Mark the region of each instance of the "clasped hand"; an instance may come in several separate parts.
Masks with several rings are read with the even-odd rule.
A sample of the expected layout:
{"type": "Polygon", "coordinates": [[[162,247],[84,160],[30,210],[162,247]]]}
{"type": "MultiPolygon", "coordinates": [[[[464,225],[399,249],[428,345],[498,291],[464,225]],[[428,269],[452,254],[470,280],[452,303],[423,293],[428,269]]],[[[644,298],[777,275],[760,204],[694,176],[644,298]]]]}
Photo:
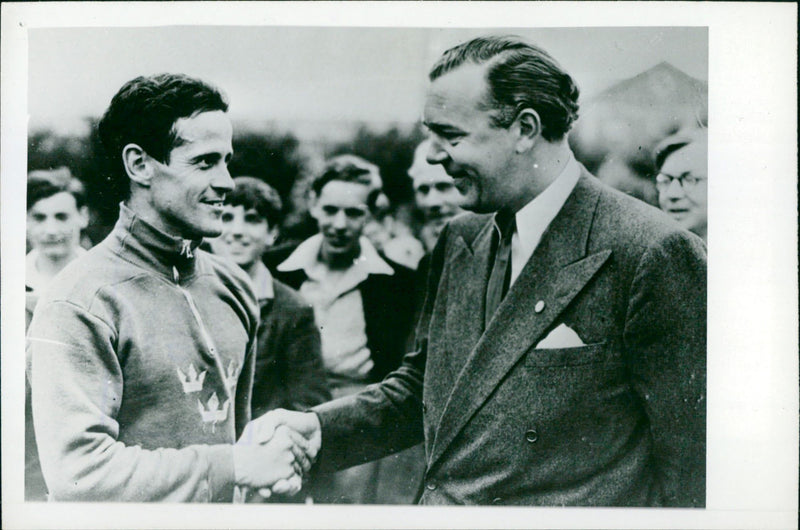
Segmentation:
{"type": "Polygon", "coordinates": [[[294,495],[301,490],[303,474],[309,471],[321,446],[321,431],[318,417],[313,413],[303,413],[277,409],[266,414],[250,422],[246,427],[241,437],[234,446],[234,467],[236,483],[241,486],[257,489],[261,496],[268,497],[274,494],[285,494],[294,495]]]}

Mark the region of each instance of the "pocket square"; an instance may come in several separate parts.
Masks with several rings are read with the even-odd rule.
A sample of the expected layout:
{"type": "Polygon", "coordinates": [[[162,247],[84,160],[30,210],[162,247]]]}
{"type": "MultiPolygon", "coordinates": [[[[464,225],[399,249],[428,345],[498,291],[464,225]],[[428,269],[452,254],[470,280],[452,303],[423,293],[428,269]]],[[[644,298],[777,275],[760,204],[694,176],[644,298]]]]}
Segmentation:
{"type": "Polygon", "coordinates": [[[574,330],[562,323],[554,329],[541,341],[536,345],[535,349],[547,349],[570,348],[584,346],[585,344],[574,330]]]}

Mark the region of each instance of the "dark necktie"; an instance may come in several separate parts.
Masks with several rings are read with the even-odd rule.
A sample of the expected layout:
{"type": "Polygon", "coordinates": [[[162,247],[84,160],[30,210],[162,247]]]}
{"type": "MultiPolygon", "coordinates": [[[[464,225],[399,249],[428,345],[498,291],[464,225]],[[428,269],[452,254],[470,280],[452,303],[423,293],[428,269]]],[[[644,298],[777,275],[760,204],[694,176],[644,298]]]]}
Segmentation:
{"type": "Polygon", "coordinates": [[[511,272],[511,240],[516,228],[515,217],[498,213],[495,219],[497,225],[500,229],[500,235],[494,230],[494,237],[497,242],[494,263],[487,285],[485,311],[485,325],[487,326],[509,288],[511,272]]]}

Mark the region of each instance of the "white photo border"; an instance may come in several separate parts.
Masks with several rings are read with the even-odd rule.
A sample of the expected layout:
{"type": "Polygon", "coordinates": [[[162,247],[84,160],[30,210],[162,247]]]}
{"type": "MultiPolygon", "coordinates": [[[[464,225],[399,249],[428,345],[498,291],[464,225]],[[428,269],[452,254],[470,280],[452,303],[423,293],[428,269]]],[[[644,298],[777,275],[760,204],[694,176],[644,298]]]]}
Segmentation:
{"type": "Polygon", "coordinates": [[[634,2],[515,2],[509,3],[413,2],[297,3],[217,2],[41,3],[2,4],[2,129],[0,136],[2,259],[2,438],[3,528],[536,528],[797,528],[798,488],[797,100],[797,5],[792,3],[634,2]],[[23,421],[24,319],[24,177],[26,173],[27,109],[27,30],[38,27],[140,27],[174,25],[416,27],[504,27],[701,26],[709,28],[709,202],[708,469],[707,509],[477,508],[178,505],[42,504],[22,503],[23,421]]]}

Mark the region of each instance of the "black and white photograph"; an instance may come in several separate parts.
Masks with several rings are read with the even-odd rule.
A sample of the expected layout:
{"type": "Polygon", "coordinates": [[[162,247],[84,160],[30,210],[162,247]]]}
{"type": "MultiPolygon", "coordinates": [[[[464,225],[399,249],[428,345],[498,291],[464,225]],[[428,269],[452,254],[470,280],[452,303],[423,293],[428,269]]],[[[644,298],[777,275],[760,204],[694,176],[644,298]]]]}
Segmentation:
{"type": "Polygon", "coordinates": [[[798,448],[796,77],[796,28],[786,22],[796,6],[706,5],[693,14],[682,4],[519,3],[379,3],[238,3],[3,5],[2,212],[4,527],[515,528],[796,528],[798,448]],[[761,36],[757,50],[735,48],[745,36],[761,36]]]}

